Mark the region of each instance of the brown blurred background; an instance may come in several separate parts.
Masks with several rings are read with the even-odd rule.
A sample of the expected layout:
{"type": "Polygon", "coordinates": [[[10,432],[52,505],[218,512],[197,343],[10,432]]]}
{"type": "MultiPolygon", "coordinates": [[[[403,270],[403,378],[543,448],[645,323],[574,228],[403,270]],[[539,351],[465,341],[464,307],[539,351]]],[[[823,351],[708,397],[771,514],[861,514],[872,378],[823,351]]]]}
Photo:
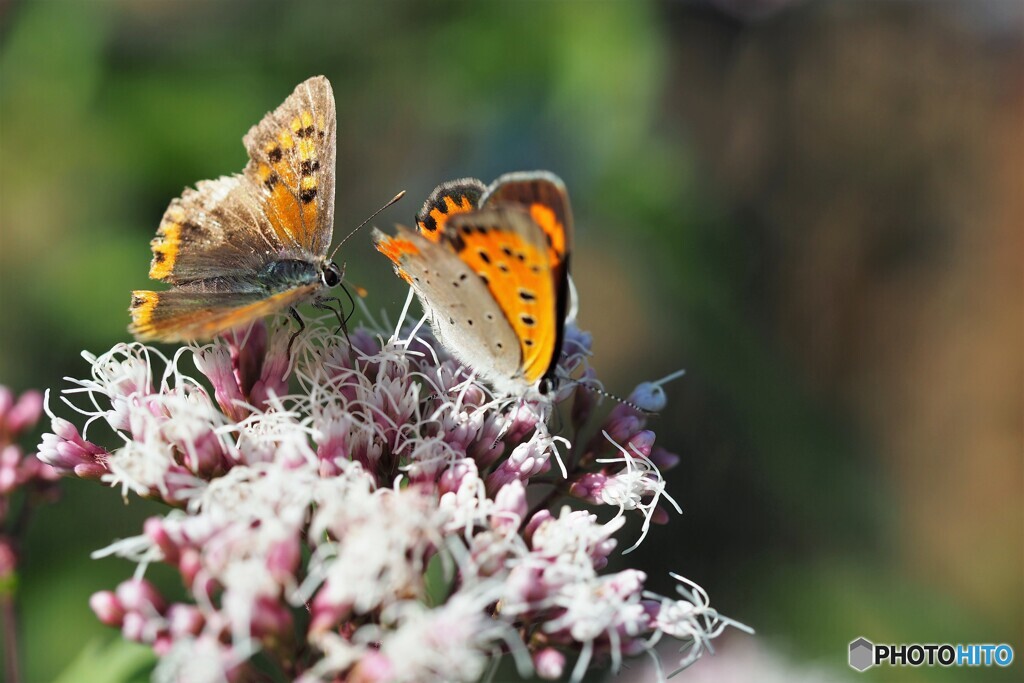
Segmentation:
{"type": "MultiPolygon", "coordinates": [[[[0,4],[0,381],[16,388],[59,386],[61,376],[85,373],[79,350],[99,352],[126,337],[128,291],[146,284],[149,240],[166,205],[186,185],[243,167],[242,134],[302,79],[323,72],[334,84],[339,110],[338,231],[344,232],[403,187],[411,197],[376,222],[407,221],[433,186],[449,178],[546,167],[567,180],[576,213],[581,324],[595,333],[595,364],[610,390],[626,394],[634,383],[686,367],[688,375],[667,387],[671,406],[654,425],[662,444],[684,457],[668,481],[685,512],[625,559],[649,572],[654,587],[671,591],[670,569],[708,587],[715,607],[758,629],[758,637],[730,637],[690,674],[725,681],[846,679],[846,644],[860,635],[878,642],[1007,642],[1019,657],[1010,670],[875,669],[864,680],[1020,680],[1024,674],[1024,200],[1024,5],[1014,0],[939,2],[796,2],[784,0],[709,0],[705,2],[405,3],[66,2],[39,0],[0,4]]],[[[91,643],[114,637],[89,614],[86,597],[128,575],[128,564],[88,560],[89,551],[137,531],[147,508],[88,483],[68,482],[64,503],[40,513],[32,529],[23,592],[29,674],[49,681],[91,643]]],[[[365,236],[346,244],[349,279],[370,289],[369,306],[397,312],[405,293],[365,236]]]]}

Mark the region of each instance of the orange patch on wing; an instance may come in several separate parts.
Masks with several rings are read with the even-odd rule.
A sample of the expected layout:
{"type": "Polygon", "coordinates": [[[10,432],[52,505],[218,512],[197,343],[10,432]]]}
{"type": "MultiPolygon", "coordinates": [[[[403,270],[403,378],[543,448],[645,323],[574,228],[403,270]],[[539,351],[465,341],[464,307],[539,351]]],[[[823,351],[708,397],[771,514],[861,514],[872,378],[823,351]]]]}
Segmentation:
{"type": "Polygon", "coordinates": [[[257,174],[258,180],[262,183],[266,183],[270,179],[274,172],[269,165],[262,163],[258,165],[257,174]]]}
{"type": "Polygon", "coordinates": [[[560,264],[565,252],[566,238],[564,225],[558,219],[554,210],[545,204],[533,203],[530,207],[530,214],[535,223],[539,226],[548,238],[550,246],[549,253],[552,267],[560,264]]]}
{"type": "Polygon", "coordinates": [[[184,305],[180,301],[162,300],[159,292],[133,291],[131,310],[133,321],[128,330],[141,341],[175,342],[210,339],[220,333],[244,325],[289,306],[313,294],[320,285],[312,284],[274,294],[267,298],[246,305],[230,307],[216,307],[216,298],[212,298],[209,303],[184,305]]]}
{"type": "Polygon", "coordinates": [[[412,282],[411,278],[401,266],[402,256],[409,255],[418,255],[421,253],[418,247],[410,240],[397,237],[389,237],[381,234],[379,238],[375,238],[375,246],[379,252],[386,256],[394,264],[396,273],[410,285],[412,282]]]}
{"type": "Polygon", "coordinates": [[[132,317],[132,327],[137,328],[143,328],[148,327],[151,323],[153,315],[153,311],[157,304],[159,299],[158,292],[137,290],[132,292],[131,302],[129,311],[132,317]]]}
{"type": "Polygon", "coordinates": [[[523,240],[513,232],[492,229],[483,234],[475,231],[462,232],[461,236],[465,246],[458,255],[470,268],[486,279],[488,288],[514,330],[521,346],[524,378],[532,383],[544,375],[551,363],[557,338],[557,332],[555,288],[548,253],[523,240]]]}
{"type": "Polygon", "coordinates": [[[172,212],[168,211],[158,230],[157,236],[150,242],[153,256],[149,273],[150,279],[163,280],[171,275],[176,261],[180,246],[180,235],[181,227],[179,223],[168,219],[172,212]]]}
{"type": "Polygon", "coordinates": [[[268,216],[280,240],[285,244],[297,240],[301,242],[302,234],[302,222],[301,211],[298,201],[285,185],[279,183],[274,186],[269,199],[269,209],[268,216]]]}

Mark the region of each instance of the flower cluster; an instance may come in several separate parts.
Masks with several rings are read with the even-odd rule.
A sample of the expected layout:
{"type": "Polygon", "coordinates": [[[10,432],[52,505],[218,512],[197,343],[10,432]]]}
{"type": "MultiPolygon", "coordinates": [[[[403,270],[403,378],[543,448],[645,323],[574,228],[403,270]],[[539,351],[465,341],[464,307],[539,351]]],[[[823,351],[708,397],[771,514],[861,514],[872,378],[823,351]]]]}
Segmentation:
{"type": "Polygon", "coordinates": [[[703,593],[687,589],[673,599],[645,592],[643,571],[604,572],[626,514],[640,514],[646,524],[666,520],[673,503],[661,474],[679,459],[655,445],[644,410],[665,403],[659,383],[645,383],[593,429],[596,393],[579,387],[596,383],[588,363],[590,335],[568,329],[563,374],[576,376],[551,399],[496,398],[417,328],[389,335],[360,328],[347,341],[310,325],[288,353],[289,329],[259,325],[202,347],[184,347],[171,358],[141,344],[120,344],[98,358],[87,354],[92,376],[65,389],[60,397],[86,419],[82,429],[54,415],[38,457],[59,470],[169,504],[168,514],[147,520],[139,536],[118,541],[95,555],[125,557],[139,564],[135,577],[91,599],[96,615],[131,640],[150,644],[159,657],[156,678],[169,681],[242,680],[263,672],[303,681],[476,681],[507,654],[521,673],[554,680],[568,673],[578,681],[592,663],[618,664],[622,656],[646,652],[664,635],[684,643],[683,665],[698,655],[728,622],[709,607],[703,593]],[[143,577],[151,562],[175,567],[187,589],[188,600],[172,603],[143,577]],[[547,428],[563,421],[561,405],[569,408],[569,440],[547,428]],[[96,428],[108,432],[109,446],[94,442],[96,428]],[[589,430],[594,433],[583,448],[569,446],[589,430]]]}

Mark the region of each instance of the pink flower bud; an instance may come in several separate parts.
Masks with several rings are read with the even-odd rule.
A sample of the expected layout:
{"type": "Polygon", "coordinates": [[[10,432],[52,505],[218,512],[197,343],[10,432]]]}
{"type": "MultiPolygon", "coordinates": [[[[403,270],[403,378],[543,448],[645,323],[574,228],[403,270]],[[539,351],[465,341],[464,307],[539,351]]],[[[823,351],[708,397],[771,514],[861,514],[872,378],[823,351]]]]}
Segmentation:
{"type": "Polygon", "coordinates": [[[155,638],[152,644],[152,648],[157,657],[162,657],[169,654],[174,644],[174,638],[168,633],[160,633],[155,638]]]}
{"type": "Polygon", "coordinates": [[[113,591],[100,591],[95,593],[90,597],[89,604],[94,613],[102,624],[113,627],[121,627],[125,614],[125,610],[113,591]]]}
{"type": "Polygon", "coordinates": [[[124,616],[121,626],[121,630],[123,637],[130,641],[139,642],[146,642],[147,626],[148,620],[143,616],[136,612],[128,612],[124,616]]]}
{"type": "Polygon", "coordinates": [[[168,534],[161,517],[151,517],[146,519],[143,525],[144,534],[159,548],[163,556],[163,560],[168,563],[173,564],[177,563],[179,556],[179,549],[177,544],[173,542],[168,534]]]}
{"type": "Polygon", "coordinates": [[[267,567],[271,574],[278,583],[284,585],[293,580],[301,558],[301,545],[299,539],[293,536],[273,544],[267,554],[267,567]]]}
{"type": "Polygon", "coordinates": [[[495,496],[494,512],[491,519],[491,526],[497,530],[506,530],[513,531],[519,527],[527,512],[526,489],[521,481],[515,480],[502,487],[495,496]]]}
{"type": "Polygon", "coordinates": [[[524,531],[524,538],[528,543],[532,543],[532,537],[540,526],[554,518],[554,516],[550,510],[546,509],[541,509],[532,516],[524,531]]]}
{"type": "Polygon", "coordinates": [[[291,633],[293,626],[291,611],[284,605],[277,601],[267,597],[263,597],[258,599],[252,613],[251,627],[253,636],[258,638],[279,637],[291,633]]]}
{"type": "Polygon", "coordinates": [[[666,508],[661,505],[657,505],[653,511],[651,517],[651,522],[655,524],[662,525],[668,524],[671,519],[670,513],[666,508]]]}
{"type": "Polygon", "coordinates": [[[238,330],[224,335],[229,344],[232,368],[238,385],[244,395],[248,395],[259,378],[261,373],[267,348],[267,341],[268,337],[266,325],[263,321],[258,321],[246,329],[238,330]]]}
{"type": "Polygon", "coordinates": [[[467,476],[476,474],[477,470],[476,463],[470,459],[463,459],[449,466],[440,476],[438,482],[438,489],[440,494],[451,493],[455,493],[460,489],[463,482],[467,476]]]}
{"type": "Polygon", "coordinates": [[[351,683],[382,683],[393,680],[395,676],[394,666],[386,656],[376,651],[369,651],[356,664],[347,680],[351,683]]]}
{"type": "Polygon", "coordinates": [[[329,587],[325,585],[315,595],[310,606],[311,616],[309,632],[313,634],[326,631],[331,629],[350,614],[351,605],[335,602],[329,594],[329,587]]]}
{"type": "Polygon", "coordinates": [[[40,392],[32,390],[24,392],[17,402],[5,416],[8,432],[12,435],[16,436],[33,427],[38,421],[42,413],[43,405],[43,397],[40,392]]]}
{"type": "Polygon", "coordinates": [[[201,612],[196,606],[182,603],[176,603],[171,605],[167,612],[168,628],[171,635],[175,638],[190,635],[197,635],[203,627],[205,620],[201,612]]]}
{"type": "Polygon", "coordinates": [[[600,494],[608,480],[608,476],[603,472],[591,472],[580,475],[570,485],[569,493],[573,496],[594,504],[601,504],[600,494]]]}
{"type": "Polygon", "coordinates": [[[645,457],[649,456],[653,447],[655,440],[655,433],[650,430],[642,430],[629,439],[625,445],[626,449],[634,453],[638,453],[645,457]]]}
{"type": "Polygon", "coordinates": [[[553,647],[546,647],[537,652],[533,656],[533,662],[537,675],[541,678],[547,680],[555,680],[561,678],[564,671],[566,660],[565,655],[553,647]]]}
{"type": "Polygon", "coordinates": [[[153,612],[162,613],[165,608],[164,600],[154,586],[144,579],[131,579],[121,583],[116,589],[116,595],[122,606],[126,611],[147,614],[153,612]]]}
{"type": "Polygon", "coordinates": [[[680,461],[680,456],[670,452],[663,448],[659,447],[653,449],[650,458],[653,464],[663,473],[667,472],[677,466],[680,461]]]}
{"type": "Polygon", "coordinates": [[[186,548],[181,551],[180,558],[178,562],[178,569],[181,574],[185,586],[190,589],[194,590],[194,583],[198,574],[202,567],[202,563],[201,556],[198,550],[194,548],[186,548]]]}
{"type": "Polygon", "coordinates": [[[646,421],[634,408],[626,404],[618,404],[609,414],[605,421],[603,429],[614,442],[625,443],[643,428],[646,421]]]}

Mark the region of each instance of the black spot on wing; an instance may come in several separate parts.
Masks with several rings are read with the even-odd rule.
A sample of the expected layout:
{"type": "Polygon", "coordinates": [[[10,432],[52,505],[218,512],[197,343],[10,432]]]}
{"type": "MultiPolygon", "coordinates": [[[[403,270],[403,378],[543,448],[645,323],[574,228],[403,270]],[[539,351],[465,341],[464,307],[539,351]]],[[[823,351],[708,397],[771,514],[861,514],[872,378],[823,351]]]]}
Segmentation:
{"type": "Polygon", "coordinates": [[[303,203],[307,204],[313,201],[317,194],[317,188],[309,188],[301,190],[299,195],[300,199],[303,203]]]}

